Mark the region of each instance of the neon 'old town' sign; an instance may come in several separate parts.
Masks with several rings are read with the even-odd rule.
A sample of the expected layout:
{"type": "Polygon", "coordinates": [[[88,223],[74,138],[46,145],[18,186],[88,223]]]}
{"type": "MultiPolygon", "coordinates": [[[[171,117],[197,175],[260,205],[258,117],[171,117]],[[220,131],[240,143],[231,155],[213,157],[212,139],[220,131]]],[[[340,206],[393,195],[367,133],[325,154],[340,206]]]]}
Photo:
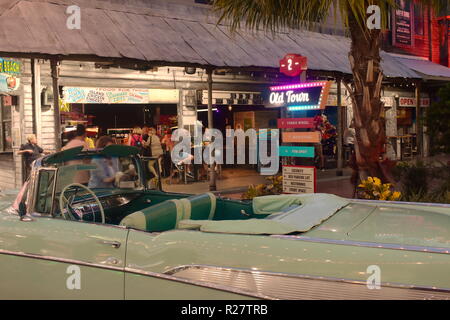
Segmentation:
{"type": "Polygon", "coordinates": [[[329,90],[331,83],[330,81],[322,81],[318,82],[314,82],[297,84],[277,86],[270,87],[269,104],[273,106],[287,106],[289,111],[302,110],[324,109],[326,104],[329,90]]]}

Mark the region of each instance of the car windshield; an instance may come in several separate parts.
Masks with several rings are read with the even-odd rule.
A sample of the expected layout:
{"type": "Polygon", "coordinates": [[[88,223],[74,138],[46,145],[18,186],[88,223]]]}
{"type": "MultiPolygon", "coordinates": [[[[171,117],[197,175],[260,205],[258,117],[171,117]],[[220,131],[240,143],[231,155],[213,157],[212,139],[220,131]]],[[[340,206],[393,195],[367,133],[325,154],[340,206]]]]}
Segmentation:
{"type": "Polygon", "coordinates": [[[66,162],[59,166],[57,176],[56,189],[56,193],[59,193],[67,186],[74,183],[82,184],[92,189],[142,189],[143,185],[141,177],[139,173],[139,166],[135,158],[130,156],[118,157],[109,157],[104,155],[97,154],[93,155],[88,155],[77,157],[77,159],[66,162]]]}
{"type": "MultiPolygon", "coordinates": [[[[140,159],[132,155],[120,156],[109,156],[99,153],[95,153],[91,154],[87,153],[75,157],[70,160],[46,167],[40,168],[38,176],[35,211],[44,214],[49,214],[58,208],[58,201],[63,190],[68,186],[74,184],[82,184],[95,192],[97,196],[107,195],[111,192],[115,193],[125,191],[144,190],[144,182],[148,188],[153,189],[157,187],[158,180],[157,177],[146,175],[141,175],[142,166],[140,159]]],[[[86,192],[81,192],[77,189],[72,189],[71,192],[75,192],[78,196],[82,196],[86,192]]],[[[65,197],[71,194],[66,192],[65,197]]]]}

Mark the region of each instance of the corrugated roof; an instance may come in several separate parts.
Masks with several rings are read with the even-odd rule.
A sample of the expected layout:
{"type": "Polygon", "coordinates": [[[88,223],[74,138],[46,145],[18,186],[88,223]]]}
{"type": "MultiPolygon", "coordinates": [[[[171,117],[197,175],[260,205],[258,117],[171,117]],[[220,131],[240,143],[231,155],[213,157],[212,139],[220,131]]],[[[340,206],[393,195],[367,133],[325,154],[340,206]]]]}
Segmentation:
{"type": "Polygon", "coordinates": [[[388,54],[405,67],[413,70],[424,78],[432,80],[433,79],[445,80],[450,81],[450,68],[431,62],[430,61],[420,57],[411,56],[394,54],[388,54]]]}
{"type": "MultiPolygon", "coordinates": [[[[149,0],[144,7],[140,1],[126,1],[114,0],[106,1],[66,0],[0,0],[0,8],[3,9],[0,20],[0,52],[27,53],[73,56],[78,55],[95,56],[103,58],[126,58],[152,62],[188,63],[221,67],[267,67],[278,68],[280,58],[287,53],[297,53],[308,57],[308,67],[313,70],[336,71],[351,74],[348,59],[350,42],[348,38],[304,31],[296,31],[277,33],[275,37],[262,32],[240,31],[232,35],[226,25],[216,25],[217,19],[208,9],[149,0]],[[69,30],[66,26],[67,17],[66,10],[68,5],[78,4],[81,8],[81,30],[69,30]]],[[[386,76],[420,78],[419,74],[404,65],[400,64],[391,56],[382,52],[382,66],[386,76]]]]}

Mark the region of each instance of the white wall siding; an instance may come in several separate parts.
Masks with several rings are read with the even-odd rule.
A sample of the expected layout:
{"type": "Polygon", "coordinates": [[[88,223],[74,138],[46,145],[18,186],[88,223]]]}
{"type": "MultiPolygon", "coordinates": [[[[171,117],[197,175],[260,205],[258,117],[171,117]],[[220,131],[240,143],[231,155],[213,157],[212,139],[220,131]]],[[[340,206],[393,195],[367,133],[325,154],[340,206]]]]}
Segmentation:
{"type": "Polygon", "coordinates": [[[10,154],[0,154],[0,190],[4,190],[6,189],[10,190],[16,188],[15,179],[16,181],[15,170],[15,166],[12,155],[10,154]]]}

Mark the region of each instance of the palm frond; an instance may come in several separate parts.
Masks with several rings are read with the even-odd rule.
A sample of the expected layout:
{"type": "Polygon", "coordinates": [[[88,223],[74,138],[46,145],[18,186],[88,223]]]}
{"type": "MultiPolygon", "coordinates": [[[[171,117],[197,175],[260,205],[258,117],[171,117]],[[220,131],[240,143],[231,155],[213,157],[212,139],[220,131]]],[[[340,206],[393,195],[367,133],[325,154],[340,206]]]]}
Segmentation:
{"type": "Polygon", "coordinates": [[[213,4],[214,8],[219,12],[220,16],[219,22],[226,21],[229,23],[232,30],[236,30],[241,28],[243,23],[245,27],[253,30],[261,28],[272,32],[286,28],[305,28],[312,29],[315,22],[321,22],[328,17],[330,7],[334,0],[321,0],[317,1],[305,0],[215,0],[213,4]]]}
{"type": "MultiPolygon", "coordinates": [[[[219,22],[227,22],[233,31],[244,27],[252,30],[261,29],[272,32],[282,30],[286,28],[295,29],[307,29],[311,30],[315,28],[317,23],[321,23],[333,16],[336,24],[338,21],[337,17],[339,12],[341,22],[347,29],[349,26],[349,17],[354,21],[366,32],[368,32],[366,25],[367,17],[368,19],[367,8],[371,5],[376,5],[380,7],[382,29],[387,26],[388,14],[391,9],[397,7],[396,0],[213,0],[213,7],[220,16],[219,22]]],[[[419,0],[426,6],[431,6],[437,12],[446,5],[443,0],[419,0]]]]}

